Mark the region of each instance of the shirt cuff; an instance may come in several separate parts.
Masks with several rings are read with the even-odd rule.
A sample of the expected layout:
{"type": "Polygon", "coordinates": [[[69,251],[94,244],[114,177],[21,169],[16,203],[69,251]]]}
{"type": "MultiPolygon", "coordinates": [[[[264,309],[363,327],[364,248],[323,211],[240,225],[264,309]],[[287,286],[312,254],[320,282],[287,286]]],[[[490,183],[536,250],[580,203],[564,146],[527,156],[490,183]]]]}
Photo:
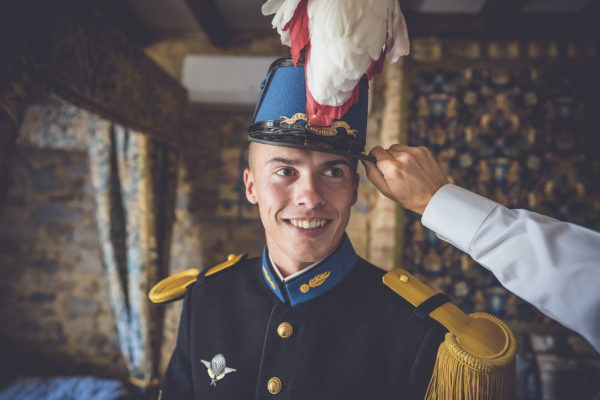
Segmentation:
{"type": "Polygon", "coordinates": [[[450,243],[464,252],[469,253],[471,243],[475,235],[492,210],[500,204],[452,184],[446,184],[436,192],[428,204],[423,214],[421,221],[424,226],[434,231],[439,238],[450,243]]]}

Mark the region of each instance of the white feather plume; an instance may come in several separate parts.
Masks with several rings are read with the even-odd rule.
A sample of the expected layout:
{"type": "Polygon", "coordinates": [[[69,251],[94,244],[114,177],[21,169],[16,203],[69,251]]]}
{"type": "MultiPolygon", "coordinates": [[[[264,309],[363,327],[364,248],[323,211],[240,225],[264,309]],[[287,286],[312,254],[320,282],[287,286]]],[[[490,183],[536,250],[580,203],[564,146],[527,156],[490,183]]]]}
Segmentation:
{"type": "MultiPolygon", "coordinates": [[[[337,106],[344,104],[350,97],[355,86],[367,70],[372,61],[379,59],[383,49],[386,49],[386,59],[391,62],[397,61],[400,56],[408,54],[409,44],[405,22],[397,0],[308,0],[307,11],[309,21],[310,47],[309,61],[306,66],[307,84],[312,95],[319,104],[337,106]]],[[[291,46],[289,33],[282,29],[292,17],[300,0],[269,0],[262,6],[263,15],[275,14],[272,23],[279,33],[283,44],[291,46]]]]}
{"type": "Polygon", "coordinates": [[[272,25],[280,35],[282,44],[289,46],[291,46],[289,31],[283,31],[284,26],[287,24],[292,17],[300,1],[301,0],[269,0],[264,3],[261,9],[263,15],[268,15],[275,14],[272,21],[272,25]]]}

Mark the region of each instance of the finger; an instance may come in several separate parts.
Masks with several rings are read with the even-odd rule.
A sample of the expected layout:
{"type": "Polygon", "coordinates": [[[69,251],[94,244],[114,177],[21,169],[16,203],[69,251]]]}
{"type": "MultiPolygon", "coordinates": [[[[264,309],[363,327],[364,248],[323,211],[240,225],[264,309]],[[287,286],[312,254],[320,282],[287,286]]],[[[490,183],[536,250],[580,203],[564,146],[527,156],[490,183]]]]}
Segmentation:
{"type": "Polygon", "coordinates": [[[390,150],[383,149],[381,146],[376,146],[370,151],[369,155],[375,159],[376,165],[378,172],[384,176],[384,177],[395,172],[398,167],[397,158],[390,150]]]}
{"type": "Polygon", "coordinates": [[[369,156],[374,157],[377,163],[379,162],[387,159],[392,160],[393,158],[389,153],[380,146],[376,146],[369,151],[369,156]]]}
{"type": "Polygon", "coordinates": [[[363,162],[363,166],[365,167],[367,177],[383,194],[387,196],[390,192],[390,190],[384,177],[384,176],[374,163],[363,162]]]}
{"type": "Polygon", "coordinates": [[[391,151],[398,152],[403,152],[401,151],[407,152],[411,152],[412,149],[415,149],[415,147],[399,144],[394,144],[389,147],[390,152],[391,151]]]}
{"type": "Polygon", "coordinates": [[[423,168],[428,164],[431,156],[429,151],[426,147],[422,146],[417,147],[413,147],[401,145],[392,145],[388,151],[392,154],[395,159],[400,162],[400,165],[407,166],[415,163],[423,168]]]}
{"type": "Polygon", "coordinates": [[[388,150],[389,151],[396,153],[400,152],[404,152],[415,155],[419,153],[420,152],[419,147],[407,146],[405,145],[395,144],[391,146],[390,146],[388,150]]]}

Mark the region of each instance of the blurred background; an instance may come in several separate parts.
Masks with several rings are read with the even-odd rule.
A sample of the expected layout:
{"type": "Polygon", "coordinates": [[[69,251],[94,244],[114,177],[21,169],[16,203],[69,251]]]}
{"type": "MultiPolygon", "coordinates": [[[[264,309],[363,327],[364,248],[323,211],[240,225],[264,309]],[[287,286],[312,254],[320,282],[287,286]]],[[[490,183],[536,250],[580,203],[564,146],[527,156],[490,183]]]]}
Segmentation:
{"type": "MultiPolygon", "coordinates": [[[[153,398],[175,343],[180,303],[154,307],[147,300],[147,291],[162,277],[187,268],[204,268],[223,261],[229,253],[260,254],[265,238],[256,208],[246,203],[241,173],[247,162],[247,129],[262,80],[272,59],[290,54],[259,9],[262,3],[239,0],[57,0],[50,2],[27,0],[18,2],[3,1],[0,22],[0,350],[4,361],[0,378],[0,399],[49,398],[77,399],[153,398]]],[[[527,208],[600,231],[600,164],[599,3],[592,0],[400,0],[411,39],[411,53],[371,82],[367,148],[401,143],[429,146],[453,182],[513,208],[527,208]]],[[[465,254],[444,243],[420,224],[420,219],[381,196],[367,180],[360,165],[360,190],[348,230],[358,254],[385,269],[400,265],[447,294],[467,312],[486,311],[507,320],[519,338],[519,399],[600,399],[600,357],[583,338],[552,321],[501,287],[494,277],[465,254]]]]}

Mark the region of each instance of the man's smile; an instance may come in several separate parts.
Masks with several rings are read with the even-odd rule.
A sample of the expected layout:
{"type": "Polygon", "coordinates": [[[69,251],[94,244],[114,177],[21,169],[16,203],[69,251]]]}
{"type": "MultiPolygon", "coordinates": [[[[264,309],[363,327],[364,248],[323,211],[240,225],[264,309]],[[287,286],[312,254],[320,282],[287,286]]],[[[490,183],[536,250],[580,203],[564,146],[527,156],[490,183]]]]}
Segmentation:
{"type": "Polygon", "coordinates": [[[315,229],[323,227],[332,221],[329,219],[319,218],[305,219],[296,218],[294,219],[284,219],[285,222],[292,225],[297,228],[309,230],[315,229]]]}

